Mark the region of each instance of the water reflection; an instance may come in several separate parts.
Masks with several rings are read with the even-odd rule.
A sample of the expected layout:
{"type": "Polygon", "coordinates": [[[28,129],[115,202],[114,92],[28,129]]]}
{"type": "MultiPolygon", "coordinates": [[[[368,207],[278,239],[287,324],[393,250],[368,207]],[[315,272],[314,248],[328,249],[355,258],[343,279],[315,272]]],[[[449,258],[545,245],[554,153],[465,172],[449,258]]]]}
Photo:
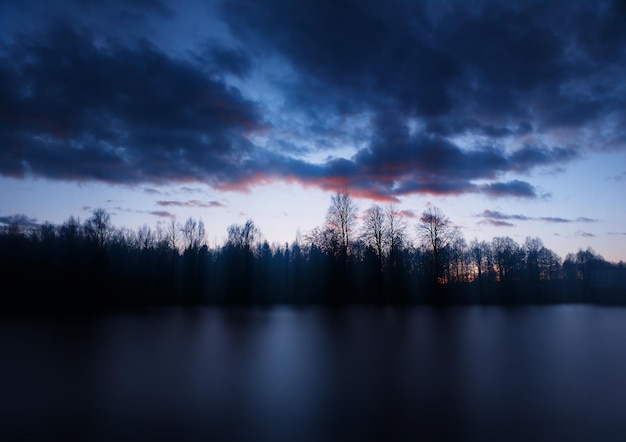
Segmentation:
{"type": "Polygon", "coordinates": [[[477,307],[444,309],[416,308],[409,309],[356,307],[333,310],[310,308],[157,310],[140,314],[116,314],[87,318],[3,318],[0,322],[0,344],[2,349],[0,414],[2,439],[160,440],[170,439],[237,440],[555,440],[624,440],[626,353],[626,310],[586,306],[557,306],[510,309],[477,307]]]}

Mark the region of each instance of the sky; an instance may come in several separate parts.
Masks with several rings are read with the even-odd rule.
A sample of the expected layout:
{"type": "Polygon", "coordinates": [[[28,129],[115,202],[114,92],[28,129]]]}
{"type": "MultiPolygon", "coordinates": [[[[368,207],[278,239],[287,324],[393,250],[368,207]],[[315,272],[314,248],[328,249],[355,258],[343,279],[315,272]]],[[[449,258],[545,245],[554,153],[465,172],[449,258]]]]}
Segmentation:
{"type": "Polygon", "coordinates": [[[269,242],[285,243],[323,223],[332,193],[346,189],[363,212],[374,203],[393,203],[405,214],[412,237],[421,212],[433,205],[441,208],[468,240],[510,236],[521,244],[527,236],[537,237],[560,256],[590,247],[610,261],[626,260],[626,5],[623,1],[520,1],[234,0],[222,1],[114,0],[0,1],[0,222],[61,223],[73,215],[84,221],[96,207],[108,210],[116,227],[156,226],[171,219],[202,218],[210,245],[223,242],[228,225],[252,219],[269,242]]]}

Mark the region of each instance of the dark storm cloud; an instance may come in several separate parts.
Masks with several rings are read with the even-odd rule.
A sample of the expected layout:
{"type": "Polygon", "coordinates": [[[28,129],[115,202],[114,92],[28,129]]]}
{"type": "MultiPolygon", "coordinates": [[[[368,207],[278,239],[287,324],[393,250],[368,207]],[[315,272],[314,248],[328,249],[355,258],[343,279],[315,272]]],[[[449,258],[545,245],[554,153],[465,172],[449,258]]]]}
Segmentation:
{"type": "Polygon", "coordinates": [[[111,41],[102,46],[89,31],[58,28],[39,39],[25,37],[7,48],[0,61],[0,135],[2,143],[0,154],[0,174],[17,177],[30,174],[60,179],[95,180],[118,183],[185,181],[210,181],[220,174],[227,174],[252,147],[245,135],[261,127],[262,122],[254,104],[244,98],[238,90],[203,74],[202,67],[186,61],[171,58],[149,43],[141,42],[135,47],[120,46],[111,41]]]}
{"type": "MultiPolygon", "coordinates": [[[[109,18],[125,18],[136,22],[140,17],[147,16],[154,14],[163,18],[171,18],[175,16],[175,11],[168,5],[166,1],[158,0],[126,0],[122,3],[117,0],[68,0],[59,5],[55,5],[57,9],[64,9],[65,14],[73,10],[83,15],[88,13],[99,14],[110,14],[109,18]]],[[[32,0],[28,0],[24,3],[29,3],[33,4],[32,0]]]]}
{"type": "Polygon", "coordinates": [[[95,180],[124,184],[183,182],[203,182],[217,189],[246,190],[259,184],[280,180],[331,190],[347,188],[356,195],[390,202],[408,194],[458,195],[472,192],[493,197],[540,198],[531,178],[538,168],[557,171],[591,151],[626,149],[626,90],[622,76],[626,66],[626,15],[619,2],[538,2],[456,1],[392,2],[336,0],[231,0],[218,3],[211,20],[223,20],[233,36],[225,39],[208,29],[198,45],[170,52],[157,42],[174,45],[179,35],[159,35],[160,25],[187,27],[173,1],[134,0],[117,9],[114,1],[67,1],[43,11],[34,2],[6,2],[25,31],[14,25],[0,34],[0,175],[19,177],[34,175],[67,180],[95,180]],[[267,102],[254,102],[245,95],[263,96],[264,86],[277,95],[267,102]],[[341,123],[361,115],[361,127],[341,123]],[[335,150],[347,146],[355,153],[338,155],[335,150]],[[320,153],[330,155],[324,160],[309,160],[320,153]],[[561,137],[564,130],[576,136],[561,137]],[[270,142],[259,141],[266,133],[270,142]]]}
{"type": "MultiPolygon", "coordinates": [[[[589,149],[609,149],[610,138],[597,137],[591,146],[581,144],[582,140],[571,139],[569,145],[554,145],[543,137],[553,129],[604,124],[607,117],[625,120],[626,98],[623,91],[616,93],[611,86],[621,81],[617,75],[625,65],[626,34],[616,25],[614,4],[551,3],[475,2],[469,4],[458,2],[383,3],[371,1],[318,1],[292,2],[280,0],[261,2],[245,0],[224,2],[221,14],[240,40],[285,58],[297,77],[289,87],[287,101],[297,111],[307,108],[310,114],[372,112],[374,129],[366,147],[357,153],[343,176],[333,176],[331,164],[318,165],[318,175],[329,176],[325,183],[340,182],[388,200],[408,193],[457,194],[477,191],[491,196],[537,198],[537,189],[524,179],[498,180],[505,172],[528,173],[541,166],[559,170],[589,149]],[[489,141],[476,145],[461,146],[450,138],[456,135],[480,136],[489,141]],[[410,117],[420,119],[423,129],[410,135],[400,120],[410,117]],[[600,42],[606,40],[612,49],[603,55],[597,52],[600,42]]],[[[268,175],[257,174],[259,183],[268,179],[268,175]]],[[[297,174],[304,182],[311,177],[297,174]]],[[[311,136],[320,130],[311,126],[311,136]]]]}
{"type": "Polygon", "coordinates": [[[452,103],[447,84],[458,76],[458,68],[449,57],[428,39],[432,26],[418,3],[406,5],[399,2],[383,4],[371,1],[312,1],[296,2],[281,0],[262,1],[243,0],[223,3],[222,14],[235,33],[267,51],[277,51],[288,59],[297,70],[302,85],[312,90],[301,91],[300,102],[339,97],[337,108],[343,110],[391,106],[409,114],[434,115],[445,113],[451,108],[452,103]]]}
{"type": "MultiPolygon", "coordinates": [[[[459,194],[471,192],[485,193],[491,196],[511,196],[529,198],[537,197],[536,188],[525,181],[515,180],[506,182],[492,181],[509,171],[525,172],[541,166],[561,165],[576,157],[576,153],[564,148],[542,149],[527,146],[509,153],[489,146],[470,150],[462,148],[445,138],[423,133],[410,133],[408,126],[396,115],[379,115],[375,123],[376,127],[370,146],[359,151],[349,160],[331,160],[320,166],[314,167],[303,165],[296,166],[314,172],[319,179],[325,178],[328,183],[338,182],[354,191],[374,194],[383,199],[393,199],[398,196],[414,193],[449,194],[459,194]],[[491,180],[486,184],[476,184],[475,180],[491,180]]],[[[292,175],[304,179],[311,178],[302,170],[292,175]]],[[[296,165],[292,160],[291,167],[296,165]]]]}
{"type": "Polygon", "coordinates": [[[225,73],[231,74],[241,78],[248,76],[252,67],[252,61],[242,48],[230,48],[219,45],[214,46],[209,46],[204,52],[203,57],[206,57],[216,68],[215,72],[217,75],[221,75],[225,73]]]}
{"type": "Polygon", "coordinates": [[[473,149],[463,149],[446,138],[424,133],[410,133],[409,128],[395,116],[386,115],[378,117],[374,124],[376,128],[369,146],[360,150],[349,159],[331,157],[321,163],[313,164],[299,159],[257,149],[234,174],[224,178],[218,186],[224,189],[247,190],[255,185],[282,179],[332,190],[347,188],[355,195],[386,201],[396,201],[399,196],[417,193],[439,195],[473,193],[480,193],[495,197],[537,198],[538,194],[534,186],[522,180],[498,181],[499,177],[508,172],[527,172],[538,167],[562,165],[576,157],[576,153],[566,148],[540,148],[526,146],[509,153],[503,150],[489,146],[473,149]],[[478,184],[477,180],[486,180],[490,182],[478,184]]]}
{"type": "Polygon", "coordinates": [[[98,35],[105,36],[121,41],[127,41],[145,37],[147,32],[162,29],[164,24],[170,24],[177,16],[175,11],[166,1],[156,0],[130,0],[122,2],[118,0],[69,0],[51,1],[29,0],[2,0],[0,4],[0,16],[7,19],[3,21],[4,29],[0,29],[0,37],[4,37],[8,41],[20,38],[19,34],[26,34],[35,35],[48,28],[53,24],[89,29],[98,35]]]}
{"type": "Polygon", "coordinates": [[[431,119],[436,117],[446,133],[471,130],[495,137],[531,131],[531,118],[541,117],[537,125],[544,128],[556,125],[586,123],[614,112],[624,117],[625,93],[611,94],[614,80],[619,82],[626,58],[624,50],[626,38],[624,9],[619,2],[498,2],[494,1],[462,2],[380,2],[372,0],[337,1],[331,0],[293,2],[286,0],[236,0],[223,2],[222,15],[233,31],[245,41],[267,51],[278,52],[290,62],[300,77],[300,95],[310,101],[334,101],[339,108],[395,109],[405,114],[431,119]],[[468,113],[476,118],[467,120],[468,113]]]}
{"type": "Polygon", "coordinates": [[[544,146],[531,146],[527,145],[511,154],[510,160],[513,169],[519,171],[526,171],[539,166],[554,165],[561,166],[577,158],[578,154],[576,150],[572,148],[561,148],[563,147],[548,148],[544,146]]]}
{"type": "Polygon", "coordinates": [[[530,134],[533,129],[531,124],[527,121],[523,121],[513,126],[497,126],[489,124],[484,124],[475,119],[468,119],[440,118],[429,121],[426,127],[426,131],[433,134],[444,136],[448,136],[462,134],[472,134],[483,135],[493,139],[497,139],[509,136],[530,134]]]}

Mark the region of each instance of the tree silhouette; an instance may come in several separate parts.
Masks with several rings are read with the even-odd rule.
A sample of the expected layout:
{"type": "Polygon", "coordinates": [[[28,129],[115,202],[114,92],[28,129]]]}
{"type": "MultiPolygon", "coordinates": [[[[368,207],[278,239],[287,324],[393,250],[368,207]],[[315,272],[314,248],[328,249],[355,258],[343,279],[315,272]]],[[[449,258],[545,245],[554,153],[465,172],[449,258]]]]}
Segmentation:
{"type": "Polygon", "coordinates": [[[523,247],[525,254],[526,268],[528,281],[535,284],[539,282],[541,273],[540,270],[541,267],[540,262],[540,255],[541,251],[544,247],[541,239],[537,238],[526,237],[523,247]]]}
{"type": "Polygon", "coordinates": [[[331,204],[327,213],[327,225],[335,234],[339,240],[340,253],[344,255],[348,255],[351,239],[351,235],[356,224],[358,209],[350,195],[345,191],[340,191],[331,197],[331,204]]]}
{"type": "Polygon", "coordinates": [[[345,193],[332,197],[326,224],[296,238],[292,244],[268,244],[252,220],[228,226],[226,243],[209,248],[204,241],[205,234],[202,220],[187,219],[181,226],[173,217],[165,229],[159,223],[154,230],[145,225],[135,230],[114,227],[106,210],[98,209],[83,223],[73,216],[59,226],[48,223],[18,222],[13,217],[0,232],[0,266],[5,284],[0,297],[0,306],[26,309],[111,308],[160,305],[308,303],[499,303],[589,302],[626,305],[626,269],[623,264],[609,263],[591,249],[570,253],[563,261],[538,238],[527,238],[522,245],[507,237],[495,237],[490,242],[474,239],[468,244],[450,220],[434,206],[424,212],[418,225],[420,244],[412,244],[405,234],[406,222],[393,204],[383,209],[375,205],[365,212],[361,240],[353,237],[357,226],[356,206],[345,193]]]}
{"type": "Polygon", "coordinates": [[[189,217],[185,222],[181,228],[180,227],[185,243],[185,250],[197,250],[204,244],[206,232],[202,220],[195,220],[189,217]]]}
{"type": "Polygon", "coordinates": [[[422,213],[418,227],[418,234],[421,239],[423,244],[432,256],[432,275],[434,284],[437,285],[443,282],[444,260],[450,246],[459,235],[458,230],[443,213],[438,207],[431,207],[422,213]]]}
{"type": "Polygon", "coordinates": [[[251,252],[253,246],[259,237],[260,236],[260,232],[251,219],[248,219],[244,225],[231,224],[227,229],[228,237],[226,245],[228,247],[234,248],[246,252],[251,252]]]}
{"type": "Polygon", "coordinates": [[[232,302],[239,303],[248,303],[252,301],[253,287],[254,247],[260,236],[260,232],[254,224],[252,220],[248,219],[244,225],[233,224],[227,228],[228,238],[222,252],[225,257],[227,285],[227,292],[232,302]]]}
{"type": "Polygon", "coordinates": [[[102,207],[94,210],[92,215],[85,223],[84,229],[87,238],[95,243],[100,248],[104,247],[112,234],[112,229],[110,216],[102,207]]]}
{"type": "Polygon", "coordinates": [[[171,250],[175,250],[177,251],[180,245],[180,233],[182,228],[177,221],[175,217],[171,217],[166,225],[165,238],[167,245],[171,250]]]}
{"type": "Polygon", "coordinates": [[[378,205],[374,204],[365,212],[363,230],[363,238],[367,246],[371,247],[374,251],[378,260],[379,266],[379,270],[382,271],[386,224],[385,219],[385,214],[382,208],[378,205]]]}
{"type": "Polygon", "coordinates": [[[519,278],[521,269],[524,263],[524,253],[520,246],[512,239],[508,237],[495,237],[492,242],[492,249],[494,257],[494,263],[497,268],[498,279],[500,282],[517,280],[519,278]]]}
{"type": "Polygon", "coordinates": [[[400,252],[404,245],[406,237],[407,224],[400,212],[394,204],[389,204],[385,211],[385,217],[384,234],[385,242],[390,260],[390,265],[397,264],[397,260],[400,252]]]}
{"type": "Polygon", "coordinates": [[[484,273],[489,272],[489,254],[490,256],[489,244],[485,241],[480,242],[476,239],[474,239],[470,242],[469,249],[469,254],[472,266],[475,270],[474,277],[482,282],[484,273]]]}

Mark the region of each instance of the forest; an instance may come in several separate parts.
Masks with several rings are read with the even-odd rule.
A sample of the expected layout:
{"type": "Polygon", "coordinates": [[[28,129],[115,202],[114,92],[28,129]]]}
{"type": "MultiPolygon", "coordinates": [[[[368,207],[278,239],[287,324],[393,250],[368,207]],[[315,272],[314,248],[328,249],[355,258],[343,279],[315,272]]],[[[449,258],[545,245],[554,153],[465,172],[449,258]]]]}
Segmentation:
{"type": "Polygon", "coordinates": [[[6,309],[48,310],[61,309],[107,309],[178,305],[226,305],[321,304],[334,306],[354,303],[371,304],[510,304],[585,303],[626,304],[626,269],[624,263],[610,263],[590,249],[568,254],[564,260],[544,246],[541,239],[528,237],[521,245],[509,237],[495,237],[490,241],[466,240],[456,225],[437,207],[428,207],[412,225],[392,203],[384,207],[374,204],[361,216],[352,197],[346,191],[332,195],[324,224],[296,238],[291,244],[269,244],[252,220],[229,226],[224,244],[208,247],[204,222],[191,218],[179,223],[175,218],[153,229],[146,225],[136,230],[113,227],[110,214],[98,208],[83,222],[72,216],[61,225],[43,224],[26,226],[15,221],[0,230],[0,266],[3,270],[3,287],[0,305],[6,309]]]}

